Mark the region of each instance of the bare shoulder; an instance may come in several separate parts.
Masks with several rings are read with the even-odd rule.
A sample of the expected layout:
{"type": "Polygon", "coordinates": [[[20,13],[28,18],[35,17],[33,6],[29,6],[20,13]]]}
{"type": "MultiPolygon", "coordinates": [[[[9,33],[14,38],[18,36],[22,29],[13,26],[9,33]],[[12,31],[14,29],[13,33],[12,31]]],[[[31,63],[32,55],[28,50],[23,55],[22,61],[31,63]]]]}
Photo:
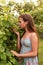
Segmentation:
{"type": "Polygon", "coordinates": [[[32,36],[36,36],[36,33],[34,32],[31,33],[32,36]]]}
{"type": "Polygon", "coordinates": [[[38,43],[38,37],[36,33],[31,33],[31,39],[30,37],[32,44],[33,44],[37,45],[38,43]]]}
{"type": "Polygon", "coordinates": [[[38,39],[37,35],[34,31],[32,34],[31,32],[31,39],[38,39]]]}

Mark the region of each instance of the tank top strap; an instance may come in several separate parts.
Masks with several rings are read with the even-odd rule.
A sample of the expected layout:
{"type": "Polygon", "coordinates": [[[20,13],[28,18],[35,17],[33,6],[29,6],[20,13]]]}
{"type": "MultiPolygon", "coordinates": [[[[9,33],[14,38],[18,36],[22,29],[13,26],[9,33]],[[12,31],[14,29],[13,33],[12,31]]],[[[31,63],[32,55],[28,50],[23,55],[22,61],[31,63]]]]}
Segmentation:
{"type": "Polygon", "coordinates": [[[30,39],[31,40],[32,35],[31,33],[29,37],[30,39]]]}

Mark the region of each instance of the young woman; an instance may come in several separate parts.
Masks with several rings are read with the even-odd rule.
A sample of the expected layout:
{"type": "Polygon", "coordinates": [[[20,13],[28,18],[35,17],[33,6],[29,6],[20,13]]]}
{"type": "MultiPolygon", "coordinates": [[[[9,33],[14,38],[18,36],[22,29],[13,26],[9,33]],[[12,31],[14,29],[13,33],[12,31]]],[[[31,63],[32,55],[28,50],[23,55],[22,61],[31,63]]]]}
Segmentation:
{"type": "Polygon", "coordinates": [[[24,28],[25,32],[22,37],[20,41],[20,36],[19,32],[16,32],[14,28],[13,31],[17,34],[18,38],[18,42],[17,45],[19,51],[20,49],[20,53],[18,53],[15,51],[11,50],[11,54],[12,53],[19,58],[23,58],[21,59],[25,61],[24,62],[23,65],[38,65],[38,37],[36,29],[34,23],[32,16],[28,14],[23,14],[19,16],[19,25],[23,30],[24,28]],[[20,44],[21,41],[21,46],[20,44]]]}

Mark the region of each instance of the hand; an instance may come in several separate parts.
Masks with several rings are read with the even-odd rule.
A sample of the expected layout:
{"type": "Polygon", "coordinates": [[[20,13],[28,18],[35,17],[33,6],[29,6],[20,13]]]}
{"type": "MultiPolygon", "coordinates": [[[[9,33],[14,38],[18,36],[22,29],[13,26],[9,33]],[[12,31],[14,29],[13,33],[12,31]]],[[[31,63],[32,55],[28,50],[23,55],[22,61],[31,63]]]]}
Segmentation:
{"type": "Polygon", "coordinates": [[[14,53],[12,54],[16,56],[19,57],[19,54],[15,51],[12,50],[9,52],[14,53]]]}
{"type": "Polygon", "coordinates": [[[17,29],[13,28],[14,33],[18,36],[21,34],[15,30],[17,29]]]}

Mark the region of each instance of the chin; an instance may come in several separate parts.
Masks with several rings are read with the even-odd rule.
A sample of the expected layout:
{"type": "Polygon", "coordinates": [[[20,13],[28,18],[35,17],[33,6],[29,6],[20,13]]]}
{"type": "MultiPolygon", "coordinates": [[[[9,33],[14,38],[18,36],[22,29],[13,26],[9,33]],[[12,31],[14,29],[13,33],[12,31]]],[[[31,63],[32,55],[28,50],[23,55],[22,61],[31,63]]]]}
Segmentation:
{"type": "Polygon", "coordinates": [[[20,26],[20,28],[24,29],[26,27],[20,26]]]}

